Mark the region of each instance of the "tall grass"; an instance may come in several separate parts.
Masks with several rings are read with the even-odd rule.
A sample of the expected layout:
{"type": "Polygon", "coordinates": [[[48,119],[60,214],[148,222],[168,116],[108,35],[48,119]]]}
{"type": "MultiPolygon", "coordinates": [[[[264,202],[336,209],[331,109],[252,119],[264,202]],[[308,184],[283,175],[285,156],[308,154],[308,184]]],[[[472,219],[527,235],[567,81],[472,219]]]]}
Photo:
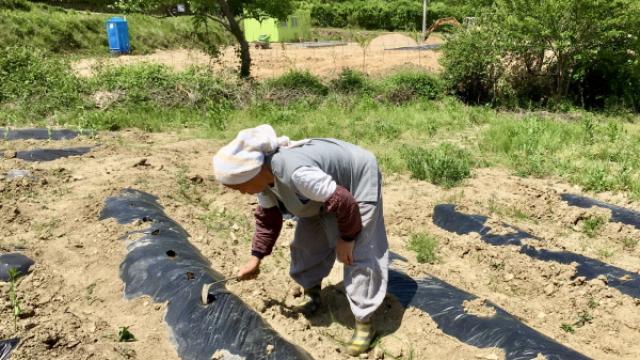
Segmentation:
{"type": "Polygon", "coordinates": [[[521,120],[505,117],[496,118],[480,136],[479,143],[481,151],[495,161],[513,169],[516,174],[523,176],[559,176],[582,186],[585,190],[598,191],[627,191],[636,197],[640,197],[640,135],[638,126],[621,117],[596,115],[591,113],[579,112],[576,118],[569,121],[532,116],[521,120]]]}
{"type": "Polygon", "coordinates": [[[295,139],[314,137],[335,137],[363,146],[375,152],[383,169],[389,172],[409,172],[415,177],[446,187],[455,186],[470,175],[473,166],[502,165],[521,176],[560,176],[591,191],[626,191],[640,198],[640,129],[637,116],[574,112],[562,115],[544,114],[520,116],[483,107],[468,106],[455,99],[432,91],[432,76],[395,74],[382,78],[369,78],[359,73],[347,71],[328,81],[306,72],[293,72],[266,82],[242,83],[222,80],[208,70],[196,68],[177,73],[164,66],[145,64],[123,67],[104,67],[93,78],[80,80],[74,75],[65,61],[47,56],[46,52],[23,47],[11,47],[0,53],[0,75],[8,81],[0,82],[0,126],[63,125],[85,128],[114,130],[131,127],[152,131],[189,128],[200,136],[227,140],[244,128],[266,123],[272,124],[278,132],[295,139]],[[387,95],[393,86],[403,84],[399,79],[423,79],[407,82],[417,95],[409,101],[389,102],[387,95]],[[429,144],[448,143],[434,147],[429,144]]]}
{"type": "Polygon", "coordinates": [[[427,180],[434,184],[443,186],[449,188],[456,186],[463,180],[471,176],[471,169],[472,163],[471,156],[467,151],[449,143],[443,143],[433,148],[407,148],[404,152],[403,156],[406,160],[408,169],[414,178],[421,180],[427,180]]]}
{"type": "MultiPolygon", "coordinates": [[[[40,4],[30,4],[30,10],[18,9],[0,9],[0,44],[7,46],[21,46],[25,45],[50,52],[59,53],[108,54],[105,22],[112,16],[123,16],[115,14],[100,14],[83,11],[78,11],[40,4]]],[[[199,47],[201,43],[193,32],[193,27],[189,17],[166,18],[160,19],[150,16],[135,14],[125,15],[128,22],[132,50],[133,54],[149,53],[156,49],[175,48],[186,48],[199,47]]],[[[226,41],[225,35],[213,26],[212,35],[217,37],[221,41],[226,41]]]]}

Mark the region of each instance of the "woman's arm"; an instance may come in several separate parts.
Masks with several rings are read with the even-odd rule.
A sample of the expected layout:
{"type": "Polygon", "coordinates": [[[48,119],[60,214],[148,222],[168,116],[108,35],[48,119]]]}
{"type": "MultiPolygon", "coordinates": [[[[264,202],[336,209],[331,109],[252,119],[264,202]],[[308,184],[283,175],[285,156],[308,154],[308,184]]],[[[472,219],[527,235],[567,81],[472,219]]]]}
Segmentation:
{"type": "Polygon", "coordinates": [[[281,231],[283,220],[281,212],[275,204],[275,200],[260,195],[258,196],[259,206],[254,212],[255,222],[255,229],[252,241],[251,257],[240,269],[237,277],[241,280],[246,280],[254,278],[259,274],[259,268],[262,258],[271,254],[272,250],[281,231]]]}
{"type": "Polygon", "coordinates": [[[255,229],[252,241],[252,255],[261,259],[266,256],[270,255],[282,228],[283,218],[281,213],[278,207],[264,208],[262,206],[258,206],[254,213],[255,221],[255,229]]]}
{"type": "Polygon", "coordinates": [[[336,215],[340,237],[337,241],[336,250],[336,254],[339,261],[347,265],[351,265],[354,259],[352,255],[354,246],[353,241],[360,232],[363,226],[359,206],[352,194],[344,187],[336,184],[332,177],[317,167],[303,167],[292,173],[292,181],[295,186],[297,191],[303,196],[313,201],[324,202],[326,211],[336,215]]]}

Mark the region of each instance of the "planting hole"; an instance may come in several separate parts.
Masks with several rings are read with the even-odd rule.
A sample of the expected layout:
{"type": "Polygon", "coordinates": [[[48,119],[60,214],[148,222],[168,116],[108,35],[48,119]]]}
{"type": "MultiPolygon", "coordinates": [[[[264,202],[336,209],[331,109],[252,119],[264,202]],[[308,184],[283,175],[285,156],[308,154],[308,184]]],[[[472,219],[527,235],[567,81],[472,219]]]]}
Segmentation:
{"type": "Polygon", "coordinates": [[[189,280],[193,280],[195,277],[195,276],[193,272],[187,272],[186,275],[187,275],[187,279],[189,280]]]}
{"type": "Polygon", "coordinates": [[[171,258],[175,258],[176,254],[175,251],[171,250],[168,250],[166,253],[167,256],[171,258]]]}

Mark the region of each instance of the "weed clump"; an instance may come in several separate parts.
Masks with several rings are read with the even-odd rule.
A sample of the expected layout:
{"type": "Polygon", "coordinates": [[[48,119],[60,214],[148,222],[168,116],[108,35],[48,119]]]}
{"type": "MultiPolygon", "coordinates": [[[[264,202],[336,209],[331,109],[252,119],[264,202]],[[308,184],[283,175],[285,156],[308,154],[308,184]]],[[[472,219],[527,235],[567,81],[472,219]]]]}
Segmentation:
{"type": "Polygon", "coordinates": [[[396,104],[401,104],[418,99],[424,99],[431,100],[439,98],[443,96],[445,87],[443,81],[437,76],[421,71],[415,71],[405,70],[395,74],[386,79],[384,86],[385,87],[384,98],[391,103],[396,104]]]}
{"type": "Polygon", "coordinates": [[[320,79],[312,74],[308,71],[301,71],[293,70],[277,78],[267,81],[265,84],[266,91],[265,96],[266,100],[272,101],[276,103],[286,105],[290,103],[305,99],[316,99],[327,95],[329,91],[328,87],[322,83],[320,79]]]}
{"type": "Polygon", "coordinates": [[[574,328],[571,324],[566,323],[562,323],[564,324],[561,324],[561,329],[566,332],[569,333],[575,333],[575,329],[574,328]]]}
{"type": "Polygon", "coordinates": [[[407,167],[411,173],[413,178],[421,180],[426,180],[434,184],[449,188],[456,186],[463,180],[471,176],[471,171],[472,161],[471,156],[467,151],[449,143],[443,143],[432,149],[414,148],[406,148],[403,154],[407,167]]]}
{"type": "Polygon", "coordinates": [[[415,251],[417,255],[417,261],[420,263],[427,263],[431,264],[435,263],[438,259],[436,253],[438,245],[438,240],[434,236],[424,233],[418,233],[412,235],[408,245],[409,250],[415,251]]]}
{"type": "Polygon", "coordinates": [[[69,65],[61,59],[48,57],[46,53],[37,49],[21,46],[3,48],[0,53],[0,104],[10,103],[16,106],[26,108],[39,115],[46,115],[56,109],[73,107],[81,102],[81,93],[82,85],[78,79],[71,73],[69,65]]]}
{"type": "Polygon", "coordinates": [[[31,9],[31,5],[25,0],[0,0],[0,9],[18,10],[25,11],[30,11],[31,9]]]}
{"type": "Polygon", "coordinates": [[[600,231],[606,222],[607,221],[604,217],[598,216],[593,216],[588,218],[583,221],[582,226],[583,231],[588,237],[592,238],[596,236],[600,231]]]}
{"type": "Polygon", "coordinates": [[[14,322],[14,328],[16,332],[18,330],[17,321],[22,312],[20,305],[20,301],[17,294],[16,286],[17,280],[20,275],[20,271],[15,268],[10,268],[8,272],[9,278],[10,287],[9,292],[9,300],[11,305],[14,322]]]}
{"type": "Polygon", "coordinates": [[[347,94],[354,94],[360,92],[365,92],[371,90],[371,85],[369,80],[366,75],[362,72],[353,69],[345,68],[340,73],[337,78],[336,78],[331,81],[331,87],[337,92],[347,94]]]}
{"type": "Polygon", "coordinates": [[[131,342],[136,341],[136,339],[134,335],[129,331],[129,326],[124,326],[119,329],[118,336],[118,341],[121,342],[131,342]]]}
{"type": "Polygon", "coordinates": [[[640,241],[640,240],[632,238],[625,238],[623,241],[623,248],[628,251],[633,251],[637,246],[640,241]]]}
{"type": "Polygon", "coordinates": [[[206,108],[218,104],[226,104],[231,107],[233,100],[237,98],[237,92],[233,86],[225,83],[208,70],[201,68],[193,67],[182,73],[175,73],[165,66],[156,64],[140,64],[132,66],[113,66],[100,69],[92,81],[92,89],[95,93],[110,94],[110,98],[108,103],[99,104],[95,96],[96,106],[103,109],[113,106],[133,106],[148,105],[166,107],[175,107],[206,108]]]}

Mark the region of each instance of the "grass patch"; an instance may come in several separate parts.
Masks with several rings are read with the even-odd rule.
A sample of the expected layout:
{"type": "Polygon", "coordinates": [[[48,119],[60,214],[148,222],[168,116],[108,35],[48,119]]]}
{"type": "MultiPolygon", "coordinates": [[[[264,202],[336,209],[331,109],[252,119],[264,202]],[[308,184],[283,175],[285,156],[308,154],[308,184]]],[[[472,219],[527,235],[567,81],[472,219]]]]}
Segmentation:
{"type": "Polygon", "coordinates": [[[438,246],[438,242],[437,238],[429,234],[423,233],[412,234],[408,245],[408,249],[416,252],[417,258],[418,263],[427,263],[432,264],[439,260],[436,253],[438,246]]]}
{"type": "Polygon", "coordinates": [[[489,210],[492,215],[495,214],[512,218],[522,221],[530,221],[534,220],[530,214],[516,206],[506,206],[498,203],[494,197],[490,197],[488,204],[489,210]]]}
{"type": "MultiPolygon", "coordinates": [[[[324,81],[307,72],[292,72],[270,81],[246,83],[222,80],[207,70],[198,68],[178,73],[157,64],[100,68],[92,79],[78,79],[71,71],[68,63],[41,50],[16,46],[0,53],[0,76],[9,80],[0,83],[0,126],[65,126],[78,129],[111,130],[138,128],[148,131],[189,130],[193,136],[227,140],[234,137],[239,130],[265,123],[272,124],[278,133],[294,139],[313,137],[332,137],[358,144],[374,152],[384,172],[410,172],[413,177],[446,187],[456,186],[470,175],[473,166],[504,166],[521,176],[559,176],[590,191],[623,191],[640,200],[640,128],[637,115],[609,115],[575,111],[563,114],[535,113],[524,115],[501,112],[488,108],[467,106],[454,98],[438,96],[438,78],[418,72],[406,71],[381,78],[369,78],[357,71],[347,70],[331,81],[324,81]],[[412,101],[386,101],[389,90],[408,86],[412,101]],[[432,148],[421,144],[442,143],[432,148]],[[478,149],[472,155],[463,149],[478,149]]],[[[529,220],[525,210],[504,208],[505,215],[518,219],[529,220]]]]}
{"type": "Polygon", "coordinates": [[[629,238],[625,238],[623,241],[623,249],[629,251],[634,251],[640,241],[639,239],[629,238]]]}
{"type": "Polygon", "coordinates": [[[471,156],[466,150],[462,149],[455,145],[447,143],[443,143],[432,149],[414,148],[407,148],[403,154],[408,169],[414,178],[421,180],[426,180],[434,184],[449,188],[456,186],[463,180],[471,176],[471,169],[472,163],[471,156]]]}
{"type": "Polygon", "coordinates": [[[599,216],[593,216],[584,220],[582,224],[582,230],[588,237],[592,238],[598,235],[604,225],[607,221],[607,219],[603,217],[599,216]]]}
{"type": "MultiPolygon", "coordinates": [[[[15,8],[11,10],[0,8],[0,26],[3,30],[0,34],[0,43],[6,46],[28,46],[53,53],[96,54],[109,55],[105,26],[106,20],[119,14],[110,14],[71,10],[53,6],[31,3],[28,10],[15,8]]],[[[203,46],[200,34],[194,32],[191,17],[174,17],[161,19],[151,16],[136,14],[127,14],[132,54],[140,54],[149,53],[157,49],[180,48],[198,48],[203,46]]],[[[228,41],[226,35],[214,24],[210,24],[210,35],[215,37],[220,43],[228,41]]],[[[20,1],[13,0],[16,4],[20,1]]]]}
{"type": "Polygon", "coordinates": [[[329,88],[317,77],[306,70],[304,71],[292,70],[279,77],[268,80],[264,83],[264,99],[268,101],[283,105],[287,105],[293,102],[303,100],[318,101],[318,98],[325,96],[329,93],[329,88]]]}
{"type": "Polygon", "coordinates": [[[232,240],[236,242],[238,237],[244,240],[250,240],[250,232],[252,228],[248,219],[243,215],[228,211],[229,210],[223,208],[207,211],[206,213],[202,214],[197,217],[205,226],[207,232],[216,235],[223,235],[227,237],[231,236],[232,240]],[[232,233],[228,233],[231,229],[232,233]]]}
{"type": "Polygon", "coordinates": [[[331,88],[335,91],[340,93],[349,94],[371,91],[373,86],[366,74],[360,71],[348,68],[345,68],[339,73],[337,77],[330,82],[331,88]]]}
{"type": "Polygon", "coordinates": [[[615,253],[613,250],[609,249],[601,249],[598,251],[598,255],[602,258],[606,260],[610,259],[615,253]]]}
{"type": "Polygon", "coordinates": [[[49,58],[45,52],[31,47],[15,47],[6,47],[0,51],[0,79],[0,102],[14,108],[21,107],[29,109],[29,113],[43,115],[62,108],[71,109],[80,105],[82,84],[71,72],[68,63],[58,58],[49,58]]]}
{"type": "Polygon", "coordinates": [[[505,117],[499,117],[482,132],[479,141],[479,146],[483,155],[495,162],[503,164],[514,170],[517,175],[539,177],[553,175],[560,176],[590,191],[626,191],[636,198],[640,198],[640,138],[637,125],[637,117],[613,116],[606,116],[583,112],[576,112],[571,114],[541,115],[528,115],[521,119],[505,117]]]}
{"type": "Polygon", "coordinates": [[[388,77],[382,84],[384,88],[384,96],[387,101],[396,104],[400,104],[419,99],[423,99],[431,100],[439,98],[443,96],[445,87],[443,81],[438,77],[425,71],[419,70],[403,70],[388,77]]]}
{"type": "Polygon", "coordinates": [[[204,68],[194,67],[180,73],[173,72],[167,66],[154,64],[140,64],[131,66],[115,66],[102,68],[90,81],[90,90],[94,95],[93,99],[95,106],[103,110],[109,107],[117,106],[121,107],[150,106],[169,108],[222,109],[233,107],[232,101],[239,96],[239,92],[234,84],[224,82],[209,70],[204,68]],[[97,92],[110,97],[102,100],[96,97],[97,92]]]}

